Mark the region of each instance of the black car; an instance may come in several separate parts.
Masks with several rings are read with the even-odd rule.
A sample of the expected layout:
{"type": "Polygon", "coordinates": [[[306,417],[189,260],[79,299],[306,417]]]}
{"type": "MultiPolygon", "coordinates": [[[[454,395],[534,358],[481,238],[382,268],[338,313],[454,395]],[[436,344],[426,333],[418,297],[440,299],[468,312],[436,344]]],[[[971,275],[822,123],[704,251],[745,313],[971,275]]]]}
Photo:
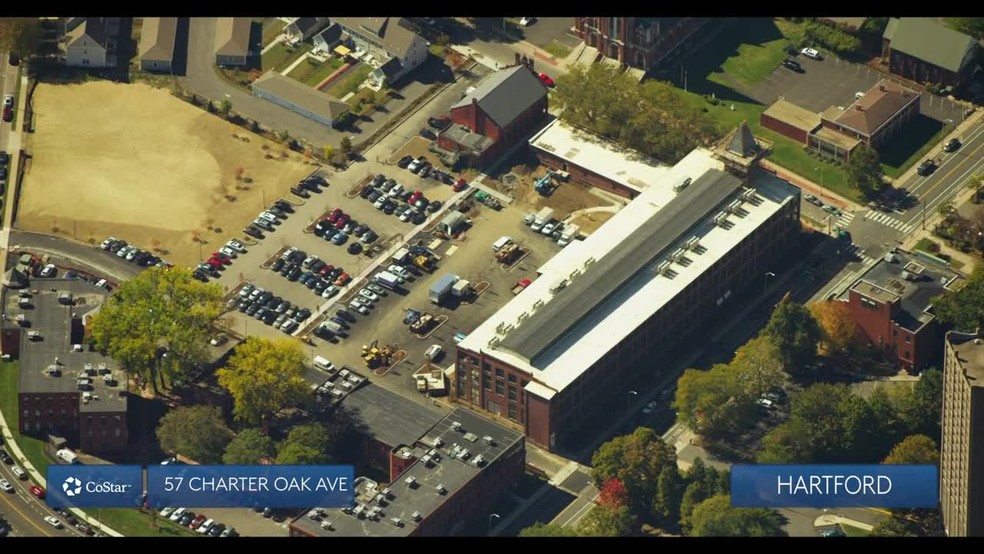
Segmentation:
{"type": "Polygon", "coordinates": [[[286,276],[288,280],[293,281],[297,281],[301,275],[303,271],[298,267],[296,267],[290,271],[287,276],[286,276]]]}
{"type": "Polygon", "coordinates": [[[303,187],[299,185],[290,188],[290,192],[302,198],[310,198],[310,193],[303,187]]]}
{"type": "Polygon", "coordinates": [[[341,267],[337,267],[331,271],[326,277],[332,281],[335,281],[344,271],[345,270],[341,267]]]}
{"type": "Polygon", "coordinates": [[[341,318],[350,322],[355,322],[355,317],[349,312],[340,308],[339,310],[336,310],[336,315],[341,318]]]}
{"type": "Polygon", "coordinates": [[[2,450],[0,450],[0,459],[4,464],[11,465],[13,464],[13,459],[8,455],[6,451],[2,450]]]}
{"type": "Polygon", "coordinates": [[[296,321],[301,322],[309,318],[312,314],[311,310],[306,308],[302,308],[296,312],[295,311],[294,318],[296,321]]]}
{"type": "Polygon", "coordinates": [[[286,261],[280,258],[279,258],[275,260],[271,266],[271,270],[275,272],[279,272],[283,267],[286,263],[286,261]]]}
{"type": "Polygon", "coordinates": [[[397,163],[397,166],[401,168],[407,168],[413,160],[413,156],[407,155],[401,158],[397,163]]]}
{"type": "Polygon", "coordinates": [[[321,192],[319,184],[314,181],[308,180],[304,180],[299,183],[299,186],[309,191],[314,192],[321,192]]]}
{"type": "Polygon", "coordinates": [[[430,140],[437,140],[437,134],[432,130],[428,128],[422,128],[418,134],[423,137],[430,140]]]}
{"type": "Polygon", "coordinates": [[[179,525],[186,526],[198,516],[194,512],[189,511],[184,514],[178,521],[179,525]]]}
{"type": "Polygon", "coordinates": [[[441,208],[442,204],[440,201],[433,201],[426,207],[426,211],[431,213],[435,213],[437,211],[441,208]]]}
{"type": "Polygon", "coordinates": [[[303,180],[312,182],[320,186],[328,186],[328,182],[325,178],[318,175],[312,175],[303,180]]]}
{"type": "Polygon", "coordinates": [[[239,304],[238,310],[243,313],[247,312],[248,309],[252,306],[253,302],[248,300],[242,300],[239,304]]]}
{"type": "Polygon", "coordinates": [[[352,233],[354,236],[359,237],[369,228],[365,223],[360,223],[353,228],[352,233]]]}
{"type": "Polygon", "coordinates": [[[372,194],[374,190],[373,186],[370,185],[366,185],[360,192],[360,197],[364,199],[366,199],[372,194]]]}
{"type": "Polygon", "coordinates": [[[200,270],[195,270],[193,273],[193,278],[203,282],[208,282],[208,277],[205,273],[200,270]]]}
{"type": "Polygon", "coordinates": [[[953,152],[960,148],[961,142],[955,138],[950,140],[943,146],[943,150],[948,153],[953,152]]]}
{"type": "Polygon", "coordinates": [[[423,223],[427,219],[424,213],[418,211],[413,214],[411,220],[413,223],[418,225],[423,223]]]}
{"type": "Polygon", "coordinates": [[[207,535],[211,537],[218,537],[226,528],[225,524],[219,523],[214,525],[207,531],[207,535]]]}
{"type": "Polygon", "coordinates": [[[275,320],[277,319],[278,315],[277,311],[271,310],[267,310],[262,319],[263,323],[267,325],[272,325],[275,320]]]}
{"type": "Polygon", "coordinates": [[[278,217],[278,218],[285,219],[288,215],[286,211],[275,205],[270,206],[266,210],[278,217]]]}
{"type": "Polygon", "coordinates": [[[927,176],[934,172],[937,167],[936,163],[932,160],[925,160],[918,166],[917,171],[918,176],[927,176]]]}
{"type": "Polygon", "coordinates": [[[380,197],[381,193],[375,190],[374,190],[370,192],[370,193],[366,198],[369,202],[373,202],[374,203],[380,197]]]}
{"type": "Polygon", "coordinates": [[[316,277],[309,279],[305,284],[305,286],[310,290],[314,290],[317,284],[317,282],[321,280],[321,279],[316,277]]]}
{"type": "Polygon", "coordinates": [[[288,213],[293,213],[295,210],[293,206],[288,202],[284,200],[277,200],[274,204],[274,206],[288,213]]]}
{"type": "Polygon", "coordinates": [[[312,272],[317,273],[327,265],[326,262],[319,259],[311,263],[310,269],[312,272]]]}
{"type": "Polygon", "coordinates": [[[288,262],[284,262],[282,266],[277,272],[286,277],[294,268],[294,264],[288,262]]]}
{"type": "Polygon", "coordinates": [[[432,117],[428,118],[428,125],[433,128],[440,131],[445,129],[451,125],[452,123],[451,119],[446,116],[442,117],[432,117]]]}
{"type": "Polygon", "coordinates": [[[392,202],[388,202],[384,204],[383,211],[386,215],[391,215],[395,212],[396,208],[396,204],[392,202]]]}
{"type": "Polygon", "coordinates": [[[0,165],[2,165],[6,166],[9,162],[9,156],[7,152],[5,151],[0,151],[0,165]]]}
{"type": "Polygon", "coordinates": [[[382,184],[386,179],[385,175],[381,174],[376,174],[371,181],[371,186],[376,187],[382,184]]]}
{"type": "Polygon", "coordinates": [[[791,59],[787,59],[782,62],[783,66],[794,71],[799,72],[803,72],[803,69],[800,63],[791,59]]]}
{"type": "Polygon", "coordinates": [[[263,239],[264,236],[260,229],[252,225],[251,225],[243,229],[243,233],[249,236],[259,239],[263,239]]]}
{"type": "Polygon", "coordinates": [[[128,245],[125,241],[120,240],[116,240],[110,244],[109,251],[114,254],[118,252],[122,248],[128,245]]]}
{"type": "Polygon", "coordinates": [[[357,255],[361,253],[363,249],[361,243],[357,242],[353,242],[348,246],[347,250],[348,254],[357,255]]]}

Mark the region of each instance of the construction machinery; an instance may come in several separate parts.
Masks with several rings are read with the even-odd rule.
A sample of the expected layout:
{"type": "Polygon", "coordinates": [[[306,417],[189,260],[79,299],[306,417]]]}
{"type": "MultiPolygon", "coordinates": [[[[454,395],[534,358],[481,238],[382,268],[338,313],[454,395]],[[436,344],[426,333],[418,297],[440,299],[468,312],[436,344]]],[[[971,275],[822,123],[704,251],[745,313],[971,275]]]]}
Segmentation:
{"type": "Polygon", "coordinates": [[[404,324],[411,325],[415,323],[421,316],[421,312],[413,309],[407,309],[407,312],[403,321],[404,324]]]}
{"type": "Polygon", "coordinates": [[[497,261],[504,264],[511,264],[522,252],[518,244],[514,242],[511,242],[498,250],[495,254],[497,261]]]}
{"type": "Polygon", "coordinates": [[[434,320],[433,314],[427,313],[423,313],[417,320],[410,324],[410,329],[412,333],[422,334],[428,332],[434,320]]]}
{"type": "Polygon", "coordinates": [[[543,196],[547,196],[553,191],[554,187],[551,180],[554,175],[554,171],[549,171],[546,175],[538,180],[535,184],[535,191],[543,196]]]}
{"type": "Polygon", "coordinates": [[[413,258],[414,265],[420,269],[428,272],[432,272],[435,268],[434,262],[432,260],[429,256],[422,255],[418,255],[413,258]]]}
{"type": "Polygon", "coordinates": [[[373,369],[382,366],[386,366],[390,365],[392,358],[396,351],[396,347],[393,345],[378,346],[378,341],[374,340],[369,346],[363,345],[362,350],[362,357],[368,368],[373,369]]]}

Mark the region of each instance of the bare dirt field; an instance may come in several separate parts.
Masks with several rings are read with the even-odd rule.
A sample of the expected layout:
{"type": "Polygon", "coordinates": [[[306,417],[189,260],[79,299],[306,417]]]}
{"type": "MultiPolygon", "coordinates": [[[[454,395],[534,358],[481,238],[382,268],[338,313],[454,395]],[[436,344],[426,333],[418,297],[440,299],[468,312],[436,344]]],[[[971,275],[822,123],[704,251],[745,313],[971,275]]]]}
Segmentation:
{"type": "Polygon", "coordinates": [[[94,244],[112,235],[148,250],[156,250],[174,264],[191,264],[240,232],[264,205],[288,193],[290,187],[317,168],[299,155],[271,142],[175,98],[168,91],[141,84],[121,84],[99,81],[75,85],[39,85],[35,91],[36,133],[28,138],[29,162],[20,197],[16,225],[20,229],[59,234],[94,244]]]}
{"type": "MultiPolygon", "coordinates": [[[[561,183],[554,181],[556,187],[549,196],[541,196],[534,188],[536,181],[545,175],[548,170],[543,167],[537,167],[532,170],[525,163],[513,166],[509,174],[516,176],[511,187],[502,183],[503,176],[498,180],[485,179],[483,183],[496,189],[511,194],[515,199],[514,205],[522,207],[530,211],[537,211],[544,207],[552,207],[555,211],[555,218],[561,220],[576,211],[611,204],[592,192],[591,187],[572,181],[561,183]]],[[[604,214],[595,214],[599,216],[604,214]]]]}

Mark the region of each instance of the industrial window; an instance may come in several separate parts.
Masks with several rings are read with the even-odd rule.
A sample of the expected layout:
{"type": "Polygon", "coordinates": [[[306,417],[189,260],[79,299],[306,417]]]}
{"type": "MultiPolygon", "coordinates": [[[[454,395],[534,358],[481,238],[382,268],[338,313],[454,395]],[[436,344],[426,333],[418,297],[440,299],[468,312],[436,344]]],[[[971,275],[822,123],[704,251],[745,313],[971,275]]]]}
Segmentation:
{"type": "Polygon", "coordinates": [[[487,377],[483,377],[483,388],[486,390],[491,390],[492,385],[491,382],[491,378],[486,376],[487,377]]]}
{"type": "Polygon", "coordinates": [[[511,383],[515,383],[517,382],[517,378],[515,374],[509,374],[508,377],[508,381],[511,383]]]}
{"type": "Polygon", "coordinates": [[[517,399],[517,391],[515,386],[511,385],[510,384],[508,391],[508,397],[510,401],[516,401],[517,399]]]}
{"type": "Polygon", "coordinates": [[[907,344],[911,344],[911,335],[906,335],[905,338],[905,343],[907,344]]]}
{"type": "Polygon", "coordinates": [[[495,390],[497,395],[501,396],[505,395],[505,386],[504,381],[500,380],[499,378],[496,382],[496,388],[495,390]]]}
{"type": "Polygon", "coordinates": [[[508,407],[508,418],[512,420],[516,420],[517,416],[517,411],[515,405],[510,404],[508,407]]]}
{"type": "Polygon", "coordinates": [[[496,368],[495,371],[496,377],[504,377],[504,370],[501,368],[496,368]]]}
{"type": "Polygon", "coordinates": [[[487,362],[483,362],[482,365],[482,369],[487,371],[491,370],[491,367],[489,363],[487,362]]]}

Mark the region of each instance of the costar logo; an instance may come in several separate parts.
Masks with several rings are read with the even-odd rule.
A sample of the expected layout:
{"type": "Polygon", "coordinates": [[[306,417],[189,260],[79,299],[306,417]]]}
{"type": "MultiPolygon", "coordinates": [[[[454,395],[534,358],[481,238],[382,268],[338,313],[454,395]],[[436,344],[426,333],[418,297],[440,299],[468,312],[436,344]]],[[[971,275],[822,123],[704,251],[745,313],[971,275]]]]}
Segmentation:
{"type": "Polygon", "coordinates": [[[68,477],[63,483],[62,487],[64,492],[68,497],[72,497],[76,496],[80,494],[82,490],[82,483],[78,478],[74,477],[68,477]]]}

